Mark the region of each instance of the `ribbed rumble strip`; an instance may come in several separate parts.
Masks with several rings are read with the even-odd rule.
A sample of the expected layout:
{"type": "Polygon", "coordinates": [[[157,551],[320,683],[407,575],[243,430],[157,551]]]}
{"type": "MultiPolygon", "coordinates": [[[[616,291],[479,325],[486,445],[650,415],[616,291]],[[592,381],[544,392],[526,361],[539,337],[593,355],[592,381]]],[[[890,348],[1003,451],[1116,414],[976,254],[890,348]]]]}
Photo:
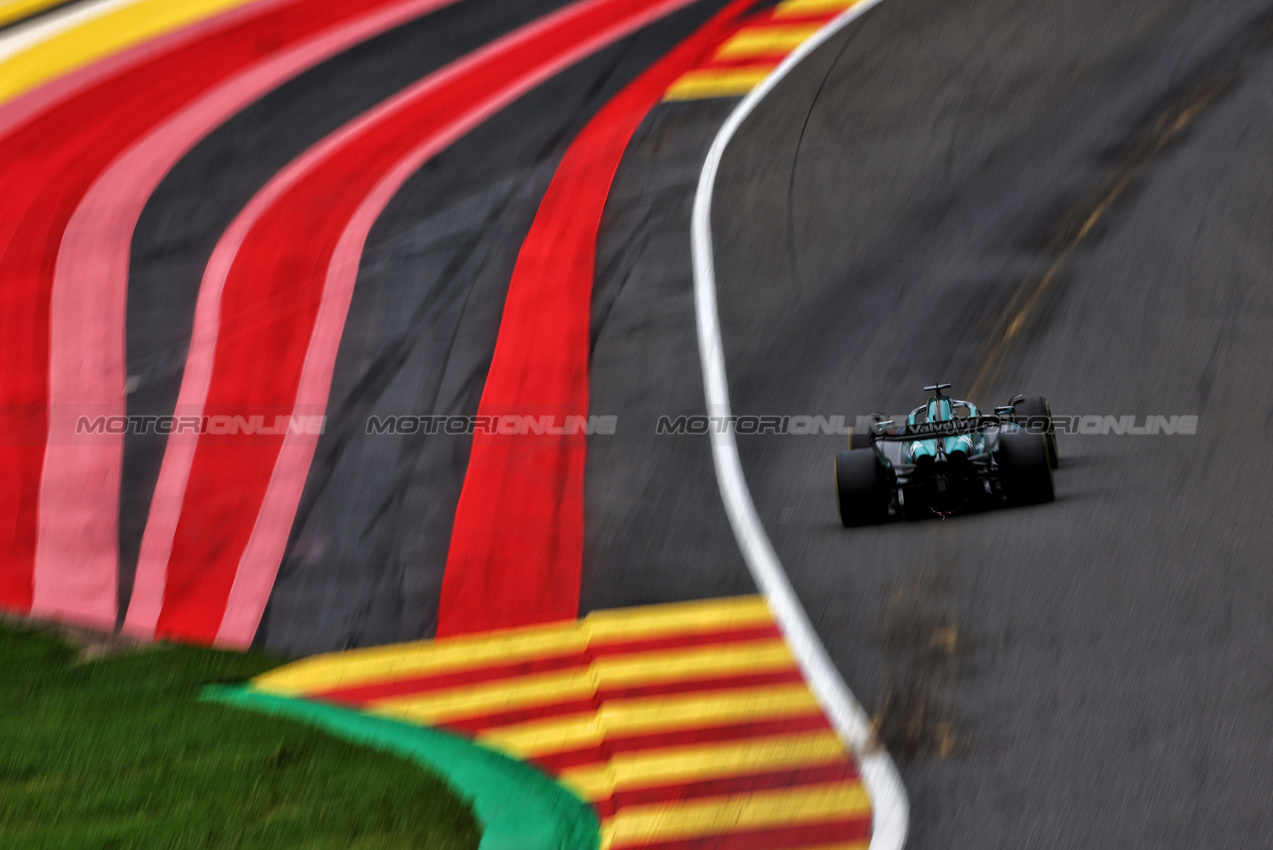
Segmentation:
{"type": "Polygon", "coordinates": [[[623,753],[714,741],[744,740],[750,737],[827,729],[829,725],[821,712],[808,713],[776,719],[689,728],[667,732],[654,732],[630,735],[611,735],[593,746],[538,756],[530,759],[547,771],[562,771],[576,766],[596,763],[623,753]]]}
{"type": "Polygon", "coordinates": [[[494,714],[564,700],[593,698],[599,689],[681,683],[727,676],[796,668],[784,641],[777,639],[667,652],[647,653],[595,661],[586,668],[535,675],[423,695],[417,695],[376,702],[371,707],[376,713],[422,722],[443,724],[473,716],[494,714]]]}
{"type": "Polygon", "coordinates": [[[731,59],[769,57],[782,58],[793,49],[819,29],[819,23],[805,24],[785,24],[780,24],[744,27],[734,36],[722,45],[713,58],[718,59],[731,59]]]}
{"type": "Polygon", "coordinates": [[[812,834],[824,829],[827,839],[855,837],[843,833],[854,829],[855,816],[865,818],[869,829],[870,801],[863,787],[857,782],[839,782],[826,785],[767,791],[700,800],[624,808],[602,826],[602,848],[669,847],[677,840],[714,838],[717,843],[703,846],[725,847],[728,840],[739,842],[749,832],[805,830],[812,834]]]}
{"type": "Polygon", "coordinates": [[[490,729],[479,735],[482,740],[500,749],[536,759],[555,754],[564,754],[618,738],[752,723],[821,714],[816,702],[801,681],[780,686],[758,687],[627,700],[610,700],[586,713],[490,729]]]}
{"type": "Polygon", "coordinates": [[[848,764],[843,748],[833,731],[828,729],[810,733],[750,738],[746,740],[661,748],[656,750],[616,755],[605,763],[563,771],[561,780],[590,800],[601,800],[624,791],[685,784],[729,777],[736,777],[833,764],[843,766],[848,764]]]}
{"type": "Polygon", "coordinates": [[[348,704],[361,704],[466,685],[475,685],[586,666],[593,660],[633,654],[765,639],[780,639],[780,632],[771,624],[734,630],[676,635],[623,642],[592,642],[584,649],[558,655],[550,655],[512,663],[458,670],[447,673],[381,681],[369,684],[314,693],[315,698],[348,704]]]}
{"type": "MultiPolygon", "coordinates": [[[[871,807],[856,764],[827,719],[763,604],[751,599],[602,613],[575,623],[436,642],[430,649],[445,662],[442,670],[429,670],[426,645],[400,647],[397,660],[386,653],[347,653],[317,664],[302,661],[303,677],[329,686],[311,695],[330,701],[355,701],[370,713],[472,736],[480,744],[535,764],[593,807],[601,819],[602,848],[676,850],[814,850],[860,850],[871,833],[871,807]],[[329,687],[342,679],[341,657],[356,665],[354,681],[345,687],[329,687]],[[492,646],[512,656],[498,664],[492,646]],[[410,670],[397,682],[388,671],[410,670]],[[463,666],[463,653],[478,659],[463,666]]],[[[298,683],[296,669],[270,675],[292,688],[298,683]]]]}
{"type": "Polygon", "coordinates": [[[589,697],[580,697],[562,702],[551,702],[450,721],[446,725],[453,730],[472,734],[494,728],[584,713],[592,716],[601,707],[617,700],[635,699],[697,693],[721,693],[732,689],[768,685],[783,685],[802,681],[798,669],[791,668],[762,673],[735,676],[707,677],[610,688],[600,688],[589,697]]]}
{"type": "Polygon", "coordinates": [[[857,781],[858,775],[853,764],[843,757],[840,761],[804,768],[754,773],[690,782],[668,784],[618,792],[608,797],[592,801],[594,807],[602,818],[609,818],[625,807],[740,794],[778,788],[790,788],[806,785],[823,784],[836,781],[857,781]]]}
{"type": "Polygon", "coordinates": [[[589,647],[678,636],[690,637],[733,630],[773,626],[772,617],[762,596],[743,597],[594,612],[580,620],[430,641],[371,648],[312,657],[273,671],[255,680],[257,687],[278,693],[314,695],[416,676],[433,676],[584,651],[589,647]]]}

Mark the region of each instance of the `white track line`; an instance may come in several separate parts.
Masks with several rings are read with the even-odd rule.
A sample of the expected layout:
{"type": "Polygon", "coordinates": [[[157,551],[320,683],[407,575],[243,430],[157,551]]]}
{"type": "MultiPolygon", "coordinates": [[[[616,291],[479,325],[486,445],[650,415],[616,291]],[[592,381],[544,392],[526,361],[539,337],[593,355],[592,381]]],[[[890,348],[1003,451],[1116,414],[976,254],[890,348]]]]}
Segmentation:
{"type": "MultiPolygon", "coordinates": [[[[875,738],[869,717],[849,690],[810,623],[762,526],[744,476],[732,426],[725,430],[711,433],[713,460],[724,505],[743,556],[822,707],[843,740],[855,754],[873,804],[873,833],[870,850],[899,850],[905,845],[910,807],[894,762],[875,738]]],[[[829,38],[875,5],[880,0],[861,0],[803,43],[738,104],[714,139],[701,172],[694,203],[691,230],[697,328],[707,410],[710,415],[730,416],[730,401],[717,305],[710,213],[717,173],[724,151],[742,122],[795,66],[829,38]]]]}
{"type": "Polygon", "coordinates": [[[92,0],[49,11],[24,23],[16,23],[8,30],[0,35],[0,62],[9,59],[21,52],[94,19],[138,2],[138,0],[92,0]]]}

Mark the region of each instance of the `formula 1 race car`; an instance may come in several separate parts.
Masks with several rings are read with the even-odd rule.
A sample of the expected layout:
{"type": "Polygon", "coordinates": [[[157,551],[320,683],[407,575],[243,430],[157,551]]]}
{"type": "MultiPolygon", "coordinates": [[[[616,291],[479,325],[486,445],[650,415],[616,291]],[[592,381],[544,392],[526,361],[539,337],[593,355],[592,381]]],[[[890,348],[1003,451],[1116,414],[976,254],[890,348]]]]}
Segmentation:
{"type": "Polygon", "coordinates": [[[1008,405],[994,408],[994,415],[981,414],[974,404],[942,394],[951,384],[938,384],[923,388],[934,395],[925,404],[913,410],[902,427],[879,416],[869,433],[851,433],[849,450],[838,454],[834,464],[839,515],[845,527],[881,523],[896,515],[913,519],[985,509],[995,504],[1026,505],[1054,500],[1053,472],[1058,460],[1049,404],[1045,398],[1016,396],[1008,405]]]}

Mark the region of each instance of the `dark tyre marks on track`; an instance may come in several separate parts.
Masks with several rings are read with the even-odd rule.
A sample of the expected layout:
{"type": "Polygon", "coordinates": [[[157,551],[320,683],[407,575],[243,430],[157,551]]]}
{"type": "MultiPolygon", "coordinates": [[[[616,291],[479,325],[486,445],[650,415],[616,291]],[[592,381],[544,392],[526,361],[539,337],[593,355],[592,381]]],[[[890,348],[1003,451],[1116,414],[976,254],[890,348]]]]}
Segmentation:
{"type": "MultiPolygon", "coordinates": [[[[214,246],[236,215],[277,172],[323,137],[420,78],[488,42],[562,5],[562,0],[479,1],[456,4],[374,38],[298,76],[249,107],[206,138],[169,173],[148,202],[133,236],[127,318],[128,412],[133,415],[171,414],[179,392],[201,277],[214,246]]],[[[163,438],[129,435],[125,442],[120,520],[120,611],[126,610],[150,502],[165,447],[163,438]]]]}
{"type": "Polygon", "coordinates": [[[618,415],[616,435],[589,437],[585,490],[585,550],[581,611],[756,592],[735,543],[716,486],[709,445],[704,437],[656,435],[658,417],[702,414],[703,392],[696,336],[690,249],[690,218],[695,186],[711,140],[737,101],[730,98],[698,102],[662,104],[649,115],[634,137],[615,180],[600,231],[594,296],[590,407],[593,413],[618,415]]]}
{"type": "Polygon", "coordinates": [[[1273,366],[1270,226],[1273,52],[1257,30],[1268,3],[928,3],[884,3],[798,68],[753,115],[724,159],[714,213],[720,304],[735,413],[900,411],[912,407],[921,385],[943,378],[966,390],[977,376],[998,316],[1020,286],[1049,265],[1054,228],[1103,185],[1148,124],[1201,82],[1236,71],[1231,86],[1150,162],[1066,265],[982,403],[1022,390],[1048,395],[1056,413],[1199,414],[1198,437],[1061,437],[1055,505],[845,532],[836,521],[830,472],[838,437],[743,439],[742,457],[757,507],[804,603],[851,686],[914,758],[903,770],[912,804],[912,848],[1269,847],[1270,749],[1268,611],[1273,599],[1269,480],[1273,455],[1262,437],[1273,418],[1263,380],[1273,366]]]}
{"type": "Polygon", "coordinates": [[[293,532],[257,641],[284,652],[309,652],[432,636],[452,523],[470,448],[469,438],[440,435],[385,436],[365,433],[369,416],[472,414],[476,413],[517,251],[565,148],[591,116],[625,85],[718,10],[724,3],[713,0],[692,6],[589,58],[515,103],[427,165],[403,187],[371,232],[341,344],[329,407],[329,430],[319,443],[293,532]]]}

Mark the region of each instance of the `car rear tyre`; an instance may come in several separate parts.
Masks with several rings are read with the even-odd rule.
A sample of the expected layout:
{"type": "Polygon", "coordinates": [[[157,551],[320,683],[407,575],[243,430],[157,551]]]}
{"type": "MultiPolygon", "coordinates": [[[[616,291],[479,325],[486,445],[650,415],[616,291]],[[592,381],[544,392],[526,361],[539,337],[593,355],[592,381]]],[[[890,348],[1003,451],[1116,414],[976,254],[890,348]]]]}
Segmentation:
{"type": "Polygon", "coordinates": [[[997,457],[1003,491],[1010,504],[1025,505],[1052,502],[1055,496],[1052,470],[1045,435],[1014,431],[1001,435],[997,457]]]}
{"type": "Polygon", "coordinates": [[[1049,401],[1043,397],[1031,397],[1018,402],[1014,407],[1014,417],[1017,423],[1025,427],[1032,433],[1043,433],[1045,440],[1049,464],[1052,469],[1058,468],[1059,459],[1049,401]]]}
{"type": "Polygon", "coordinates": [[[884,522],[889,516],[890,491],[888,470],[873,449],[863,448],[839,453],[835,460],[835,476],[838,507],[842,523],[846,528],[884,522]]]}

